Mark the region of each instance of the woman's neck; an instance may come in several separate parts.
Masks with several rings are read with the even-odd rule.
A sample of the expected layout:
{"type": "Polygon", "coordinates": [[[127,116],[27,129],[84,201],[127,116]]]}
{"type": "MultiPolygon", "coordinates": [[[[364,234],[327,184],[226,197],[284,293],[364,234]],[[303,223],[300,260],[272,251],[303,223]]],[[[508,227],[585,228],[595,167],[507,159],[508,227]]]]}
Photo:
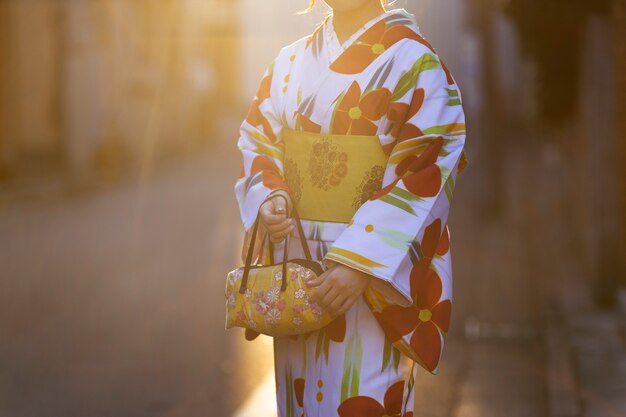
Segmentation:
{"type": "Polygon", "coordinates": [[[339,11],[333,10],[333,27],[340,43],[344,42],[363,25],[367,22],[385,11],[384,7],[378,2],[367,2],[362,6],[352,9],[339,11]]]}

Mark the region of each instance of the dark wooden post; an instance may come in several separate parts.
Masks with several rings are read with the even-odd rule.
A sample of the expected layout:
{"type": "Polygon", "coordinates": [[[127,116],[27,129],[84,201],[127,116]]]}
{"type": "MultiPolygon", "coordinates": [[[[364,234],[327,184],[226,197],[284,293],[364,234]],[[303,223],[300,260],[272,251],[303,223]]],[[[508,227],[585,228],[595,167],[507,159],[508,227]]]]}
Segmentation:
{"type": "Polygon", "coordinates": [[[620,281],[621,285],[626,286],[626,235],[626,42],[623,41],[626,39],[626,0],[613,0],[614,34],[616,90],[616,134],[617,152],[618,198],[618,219],[621,224],[616,225],[619,228],[618,237],[619,252],[621,261],[621,277],[620,281]]]}
{"type": "Polygon", "coordinates": [[[493,30],[494,24],[494,15],[497,10],[498,4],[497,0],[470,0],[468,9],[472,12],[468,17],[469,25],[474,28],[479,38],[481,48],[483,71],[482,91],[484,100],[478,120],[481,138],[480,145],[480,159],[476,166],[482,166],[485,186],[486,191],[481,195],[481,214],[484,220],[493,220],[498,218],[502,215],[504,194],[503,153],[505,149],[504,138],[501,132],[504,114],[500,105],[501,96],[497,83],[497,60],[493,30]]]}

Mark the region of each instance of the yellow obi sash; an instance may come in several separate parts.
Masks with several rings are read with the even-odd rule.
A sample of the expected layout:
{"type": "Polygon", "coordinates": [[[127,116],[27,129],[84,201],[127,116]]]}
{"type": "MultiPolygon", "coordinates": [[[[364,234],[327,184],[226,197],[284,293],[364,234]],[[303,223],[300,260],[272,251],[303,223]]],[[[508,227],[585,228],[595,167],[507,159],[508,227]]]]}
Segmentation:
{"type": "Polygon", "coordinates": [[[283,136],[285,145],[284,164],[285,178],[301,218],[311,220],[348,223],[358,208],[381,188],[388,157],[383,151],[378,136],[321,134],[283,129],[283,136]]]}

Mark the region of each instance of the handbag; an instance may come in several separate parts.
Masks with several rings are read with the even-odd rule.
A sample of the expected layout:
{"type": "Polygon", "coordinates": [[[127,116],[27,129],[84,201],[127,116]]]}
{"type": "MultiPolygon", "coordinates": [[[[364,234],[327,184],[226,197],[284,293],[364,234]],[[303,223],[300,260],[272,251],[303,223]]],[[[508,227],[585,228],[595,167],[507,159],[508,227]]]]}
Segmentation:
{"type": "MultiPolygon", "coordinates": [[[[285,336],[302,334],[317,330],[329,324],[335,317],[315,303],[309,303],[309,296],[314,289],[306,285],[307,281],[316,277],[323,273],[325,269],[322,263],[312,260],[297,210],[293,206],[292,213],[295,220],[299,237],[306,259],[288,259],[289,236],[285,239],[282,263],[273,263],[273,253],[270,254],[270,265],[251,265],[258,231],[260,216],[257,214],[246,258],[245,265],[228,273],[226,280],[226,328],[241,327],[271,336],[285,336]]],[[[269,250],[273,252],[272,245],[269,250]]]]}

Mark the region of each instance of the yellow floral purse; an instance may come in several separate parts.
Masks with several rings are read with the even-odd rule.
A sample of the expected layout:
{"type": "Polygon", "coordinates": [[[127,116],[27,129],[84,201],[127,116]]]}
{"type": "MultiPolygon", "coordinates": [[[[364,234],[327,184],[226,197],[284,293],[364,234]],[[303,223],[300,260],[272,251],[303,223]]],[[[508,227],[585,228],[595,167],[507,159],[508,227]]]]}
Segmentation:
{"type": "Polygon", "coordinates": [[[297,227],[300,240],[306,259],[298,259],[288,260],[288,239],[284,243],[283,261],[277,264],[265,265],[251,265],[259,224],[259,215],[254,225],[250,243],[246,257],[245,266],[232,271],[227,275],[225,295],[226,299],[226,328],[241,327],[271,336],[285,336],[301,334],[320,329],[330,323],[335,318],[315,303],[309,303],[308,298],[313,289],[307,286],[306,282],[323,273],[324,268],[321,263],[313,260],[305,238],[300,219],[294,206],[293,214],[297,227]]]}

